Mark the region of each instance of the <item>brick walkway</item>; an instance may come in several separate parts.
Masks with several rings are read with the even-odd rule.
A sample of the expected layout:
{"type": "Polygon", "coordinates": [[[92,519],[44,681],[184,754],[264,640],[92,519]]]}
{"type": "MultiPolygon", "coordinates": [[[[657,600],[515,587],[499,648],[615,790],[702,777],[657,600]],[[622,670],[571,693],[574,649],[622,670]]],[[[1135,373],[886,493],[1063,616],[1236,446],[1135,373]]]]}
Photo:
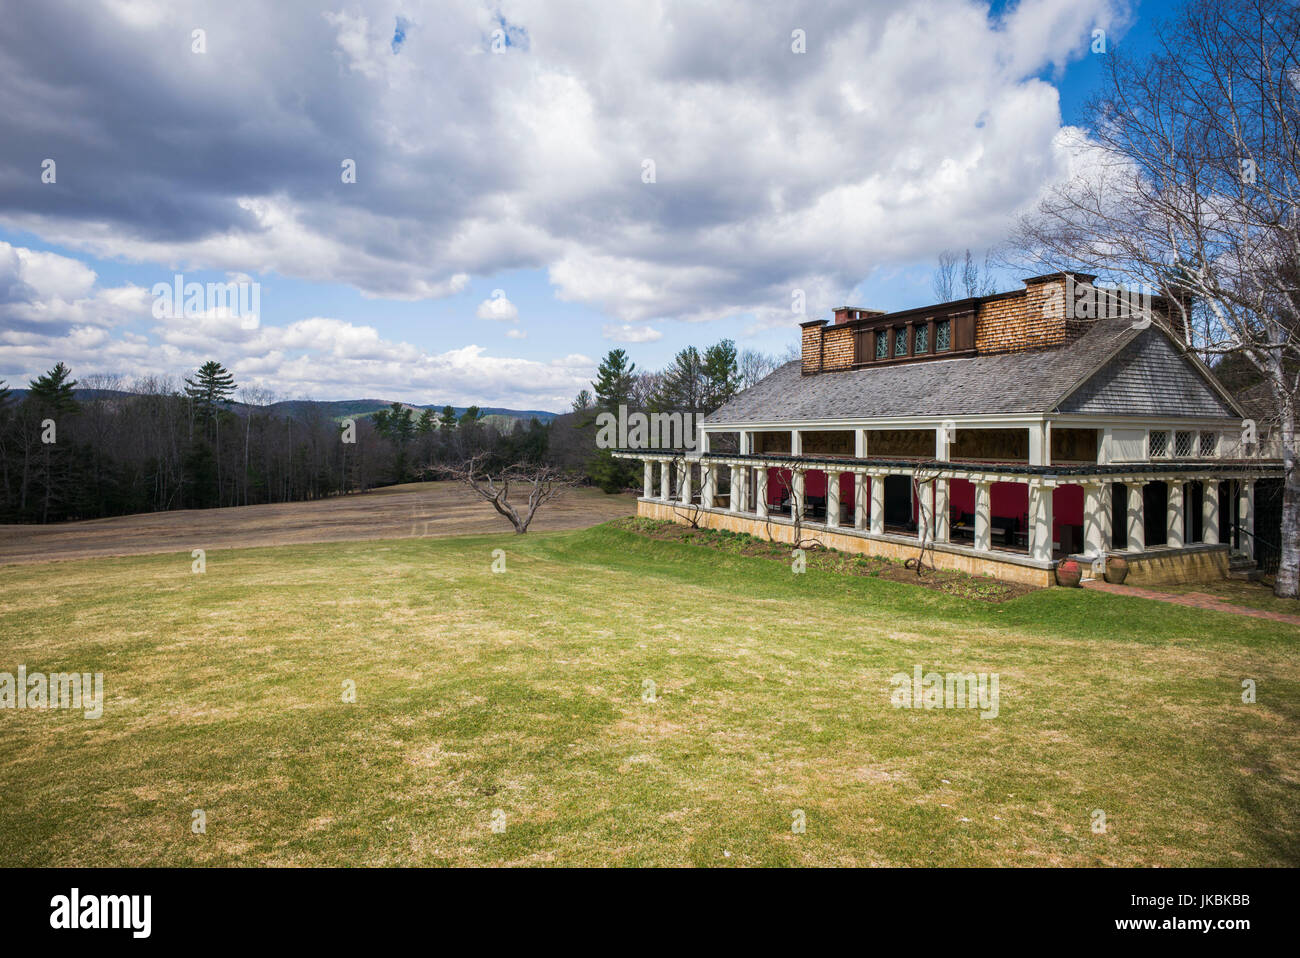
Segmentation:
{"type": "Polygon", "coordinates": [[[1225,602],[1207,594],[1194,592],[1183,594],[1174,594],[1126,585],[1111,584],[1099,579],[1084,579],[1081,584],[1086,588],[1116,594],[1167,602],[1179,605],[1258,618],[1300,626],[1300,617],[1262,610],[1225,602]]]}

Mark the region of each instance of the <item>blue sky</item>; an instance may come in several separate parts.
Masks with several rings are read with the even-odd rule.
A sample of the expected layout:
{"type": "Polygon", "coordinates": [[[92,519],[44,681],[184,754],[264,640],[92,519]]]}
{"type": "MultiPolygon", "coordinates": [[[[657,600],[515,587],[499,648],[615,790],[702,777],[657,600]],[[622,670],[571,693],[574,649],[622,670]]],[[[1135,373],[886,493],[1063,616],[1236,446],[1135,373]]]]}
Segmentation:
{"type": "Polygon", "coordinates": [[[788,290],[805,288],[813,318],[844,301],[890,310],[928,303],[933,259],[942,248],[983,250],[1064,166],[1051,133],[1077,121],[1102,65],[1087,49],[1093,24],[1106,23],[1108,48],[1142,51],[1171,4],[1041,0],[1014,5],[940,0],[906,16],[889,4],[796,11],[753,3],[738,25],[688,3],[659,23],[590,16],[579,29],[557,4],[456,5],[455,16],[415,3],[381,2],[334,10],[290,3],[265,24],[234,17],[225,6],[125,0],[98,10],[93,43],[58,30],[59,3],[15,15],[0,36],[0,218],[0,377],[17,384],[62,357],[79,372],[179,374],[211,356],[275,395],[330,399],[372,395],[416,401],[563,409],[607,349],[622,345],[643,368],[662,367],[680,347],[733,337],[740,347],[780,353],[797,339],[788,290]],[[262,284],[257,333],[208,319],[158,323],[146,292],[178,271],[200,283],[247,277],[262,284]],[[357,184],[335,184],[338,156],[357,158],[357,184]],[[478,317],[496,289],[514,306],[495,319],[478,317]],[[43,157],[59,160],[57,185],[37,183],[43,157]],[[788,28],[806,30],[807,54],[786,50],[788,28]],[[489,49],[502,23],[509,50],[497,57],[489,49]],[[645,184],[641,157],[654,157],[657,179],[645,184]],[[202,22],[207,51],[187,49],[202,22]],[[957,50],[970,75],[949,67],[957,50]],[[298,30],[293,45],[267,40],[298,30]]]}

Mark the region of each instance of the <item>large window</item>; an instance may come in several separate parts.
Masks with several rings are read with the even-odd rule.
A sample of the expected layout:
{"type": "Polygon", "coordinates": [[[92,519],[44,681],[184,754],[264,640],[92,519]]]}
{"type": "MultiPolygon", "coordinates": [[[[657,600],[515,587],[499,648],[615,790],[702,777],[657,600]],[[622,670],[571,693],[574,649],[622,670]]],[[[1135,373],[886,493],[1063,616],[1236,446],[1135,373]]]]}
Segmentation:
{"type": "Polygon", "coordinates": [[[935,320],[917,310],[917,315],[854,325],[852,331],[853,365],[929,359],[944,353],[967,355],[975,352],[975,312],[935,320]]]}

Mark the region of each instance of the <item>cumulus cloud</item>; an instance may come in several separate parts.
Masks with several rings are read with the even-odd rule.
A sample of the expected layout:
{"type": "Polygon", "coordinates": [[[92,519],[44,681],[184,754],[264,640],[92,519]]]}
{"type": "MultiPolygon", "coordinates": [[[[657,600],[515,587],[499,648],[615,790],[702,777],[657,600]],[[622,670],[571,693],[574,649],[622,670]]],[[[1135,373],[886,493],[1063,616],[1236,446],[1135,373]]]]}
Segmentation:
{"type": "Polygon", "coordinates": [[[489,298],[480,303],[476,311],[477,318],[485,320],[514,322],[518,320],[518,309],[506,296],[503,290],[495,289],[489,298]]]}
{"type": "MultiPolygon", "coordinates": [[[[68,363],[77,375],[94,372],[183,376],[216,354],[241,383],[266,388],[281,395],[321,398],[379,397],[410,401],[562,409],[594,375],[595,360],[575,353],[547,362],[496,356],[477,344],[436,353],[385,336],[376,327],[328,317],[307,317],[283,326],[248,324],[247,317],[227,308],[153,311],[154,296],[141,286],[101,288],[94,273],[75,259],[0,242],[0,379],[21,384],[60,361],[68,363]]],[[[227,278],[235,283],[249,278],[236,274],[227,278]]]]}
{"type": "Polygon", "coordinates": [[[102,7],[52,0],[8,10],[0,51],[0,162],[0,217],[53,243],[112,257],[349,283],[370,297],[430,299],[464,290],[469,276],[545,267],[561,299],[593,306],[624,323],[751,314],[760,324],[787,322],[791,290],[806,290],[810,313],[827,307],[879,266],[930,257],[944,247],[988,245],[1063,167],[1057,92],[1039,77],[1086,53],[1093,28],[1119,38],[1127,17],[1125,0],[1023,0],[997,15],[972,0],[933,0],[922,5],[841,0],[795,11],[780,1],[733,0],[687,5],[561,0],[510,0],[491,8],[473,0],[351,2],[323,13],[304,2],[233,6],[223,0],[180,5],[123,0],[102,7]],[[187,36],[196,22],[208,29],[208,53],[189,54],[187,36]],[[59,160],[58,184],[40,184],[38,163],[45,156],[59,160]],[[807,53],[792,53],[789,34],[797,27],[807,35],[807,53]],[[492,34],[504,22],[511,42],[493,53],[492,34]],[[357,182],[343,182],[339,167],[351,158],[357,182]],[[642,182],[646,159],[655,161],[655,182],[642,182]]]}
{"type": "Polygon", "coordinates": [[[108,288],[96,286],[97,274],[79,260],[49,252],[19,247],[0,240],[0,328],[12,331],[51,334],[63,333],[75,326],[107,327],[148,315],[152,296],[144,288],[132,285],[108,288]]]}
{"type": "Polygon", "coordinates": [[[662,332],[648,325],[636,326],[629,324],[605,324],[602,329],[602,333],[605,339],[623,343],[645,343],[659,341],[662,337],[662,332]]]}

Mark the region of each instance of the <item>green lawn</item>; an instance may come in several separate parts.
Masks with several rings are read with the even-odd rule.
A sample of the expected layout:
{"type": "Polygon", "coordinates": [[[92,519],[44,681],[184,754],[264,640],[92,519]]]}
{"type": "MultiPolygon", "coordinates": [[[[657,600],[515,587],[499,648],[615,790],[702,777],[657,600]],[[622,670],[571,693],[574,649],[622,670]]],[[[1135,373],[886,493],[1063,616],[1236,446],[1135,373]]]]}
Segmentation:
{"type": "Polygon", "coordinates": [[[0,567],[0,671],[103,671],[108,704],[98,721],[65,711],[0,710],[0,865],[336,864],[909,865],[1300,865],[1300,630],[1274,623],[1077,590],[1047,589],[1001,603],[973,601],[880,578],[844,575],[661,540],[605,526],[578,532],[346,543],[208,553],[206,575],[191,574],[189,553],[0,567]],[[918,665],[930,670],[999,673],[1000,715],[983,721],[975,710],[905,710],[890,706],[890,676],[918,665]],[[1241,681],[1257,681],[1258,703],[1242,704],[1241,681]],[[191,833],[191,810],[206,811],[207,834],[191,833]],[[491,573],[492,549],[506,549],[507,572],[491,573]],[[1105,810],[1107,832],[1092,833],[1092,810],[1105,810]],[[357,703],[342,702],[342,683],[356,681],[357,703]],[[806,815],[806,833],[791,831],[795,809],[806,815]],[[655,702],[642,700],[646,679],[658,688],[655,702]],[[492,831],[493,811],[504,813],[505,831],[492,831]]]}

